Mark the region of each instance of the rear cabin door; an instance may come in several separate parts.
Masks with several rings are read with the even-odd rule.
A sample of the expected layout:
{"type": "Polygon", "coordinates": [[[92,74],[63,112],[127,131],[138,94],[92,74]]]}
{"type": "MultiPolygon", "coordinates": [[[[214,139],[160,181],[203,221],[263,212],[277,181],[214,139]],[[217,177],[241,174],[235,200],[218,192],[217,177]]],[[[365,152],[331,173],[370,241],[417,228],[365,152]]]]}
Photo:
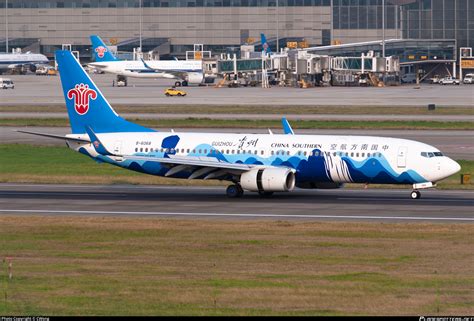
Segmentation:
{"type": "Polygon", "coordinates": [[[406,166],[407,148],[408,147],[403,146],[401,147],[399,147],[397,157],[397,164],[399,168],[405,168],[406,166]]]}
{"type": "Polygon", "coordinates": [[[115,141],[113,153],[116,155],[121,155],[122,153],[122,141],[115,141]]]}

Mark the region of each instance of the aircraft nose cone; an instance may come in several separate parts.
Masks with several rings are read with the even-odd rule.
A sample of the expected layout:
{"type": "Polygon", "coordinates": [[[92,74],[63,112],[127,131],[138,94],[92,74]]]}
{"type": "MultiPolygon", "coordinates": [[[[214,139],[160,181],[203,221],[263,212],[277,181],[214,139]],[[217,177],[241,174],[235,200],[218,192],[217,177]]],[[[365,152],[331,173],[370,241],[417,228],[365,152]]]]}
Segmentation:
{"type": "Polygon", "coordinates": [[[447,170],[449,176],[454,174],[460,171],[461,170],[461,166],[455,161],[451,159],[448,159],[447,170]]]}

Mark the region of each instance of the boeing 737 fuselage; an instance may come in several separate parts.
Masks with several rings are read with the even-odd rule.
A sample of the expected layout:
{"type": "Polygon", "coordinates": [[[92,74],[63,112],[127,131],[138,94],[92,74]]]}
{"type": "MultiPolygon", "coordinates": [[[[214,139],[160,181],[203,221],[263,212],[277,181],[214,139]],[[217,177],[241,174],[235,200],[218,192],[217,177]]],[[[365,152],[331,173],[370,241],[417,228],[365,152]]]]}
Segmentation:
{"type": "Polygon", "coordinates": [[[240,197],[245,190],[265,195],[275,192],[289,192],[296,188],[341,188],[344,183],[379,184],[409,184],[413,186],[412,198],[420,198],[420,189],[432,187],[439,181],[452,175],[460,170],[460,166],[433,146],[411,140],[381,137],[363,136],[295,135],[288,123],[284,121],[285,135],[265,134],[184,133],[160,132],[129,122],[117,115],[100,91],[69,51],[57,51],[56,56],[58,63],[71,126],[72,134],[62,137],[46,134],[42,135],[66,140],[69,147],[98,161],[147,174],[184,179],[216,179],[232,182],[227,189],[228,197],[240,197]]]}

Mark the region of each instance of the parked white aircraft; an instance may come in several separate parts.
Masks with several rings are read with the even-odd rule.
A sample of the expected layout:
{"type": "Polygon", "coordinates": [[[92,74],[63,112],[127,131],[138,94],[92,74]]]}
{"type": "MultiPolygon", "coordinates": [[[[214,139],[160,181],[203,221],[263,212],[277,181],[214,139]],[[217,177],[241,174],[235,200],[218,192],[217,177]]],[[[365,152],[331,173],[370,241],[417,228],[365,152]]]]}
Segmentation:
{"type": "Polygon", "coordinates": [[[41,54],[32,54],[34,53],[0,53],[0,72],[4,72],[13,69],[28,67],[31,71],[35,71],[37,66],[40,65],[49,64],[49,61],[47,57],[41,54]]]}
{"type": "Polygon", "coordinates": [[[116,74],[124,77],[145,78],[157,78],[180,79],[174,84],[179,86],[181,85],[186,86],[189,84],[198,84],[202,83],[204,78],[203,73],[202,61],[196,60],[154,60],[146,61],[142,60],[132,61],[122,61],[115,57],[99,36],[95,35],[91,35],[92,48],[95,56],[95,62],[87,64],[104,72],[116,74]]]}
{"type": "Polygon", "coordinates": [[[132,123],[122,118],[114,111],[98,88],[69,51],[57,51],[56,55],[72,132],[64,137],[33,132],[29,133],[65,140],[70,148],[97,161],[148,174],[185,179],[217,179],[232,182],[227,189],[228,197],[241,197],[244,190],[266,195],[276,192],[290,192],[296,187],[308,189],[323,188],[340,188],[345,183],[412,184],[411,198],[420,198],[420,189],[433,187],[437,182],[454,174],[460,170],[459,164],[444,155],[435,147],[416,141],[393,138],[365,136],[295,135],[288,122],[283,118],[284,135],[264,134],[192,133],[160,132],[132,123]]]}

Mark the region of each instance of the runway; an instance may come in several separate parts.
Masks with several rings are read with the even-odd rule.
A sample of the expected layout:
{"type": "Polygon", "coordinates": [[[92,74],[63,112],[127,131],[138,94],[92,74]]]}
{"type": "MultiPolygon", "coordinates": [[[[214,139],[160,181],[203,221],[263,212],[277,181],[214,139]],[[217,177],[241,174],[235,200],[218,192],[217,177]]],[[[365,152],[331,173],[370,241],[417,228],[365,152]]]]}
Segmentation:
{"type": "Polygon", "coordinates": [[[225,195],[225,187],[142,186],[96,185],[42,185],[20,184],[0,184],[0,215],[65,215],[122,216],[184,218],[190,219],[259,220],[356,221],[411,222],[443,222],[474,223],[474,191],[446,191],[430,190],[422,191],[422,199],[412,201],[409,197],[409,190],[374,189],[360,190],[343,189],[337,190],[297,190],[291,193],[279,193],[270,198],[262,198],[254,193],[247,193],[241,199],[228,199],[225,195]]]}

